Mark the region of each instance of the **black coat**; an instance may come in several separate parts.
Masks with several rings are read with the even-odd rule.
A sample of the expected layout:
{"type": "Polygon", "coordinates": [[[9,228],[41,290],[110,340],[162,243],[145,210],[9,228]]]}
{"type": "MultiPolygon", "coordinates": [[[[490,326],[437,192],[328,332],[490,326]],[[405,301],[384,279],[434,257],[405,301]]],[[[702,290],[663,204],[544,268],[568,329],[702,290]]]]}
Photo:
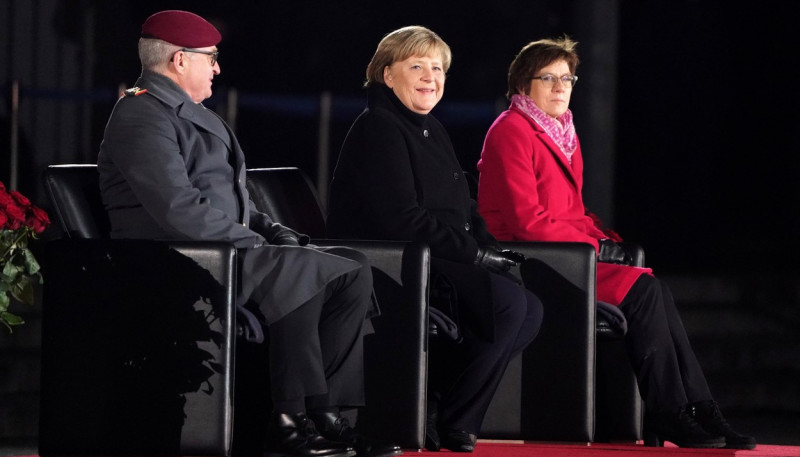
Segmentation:
{"type": "Polygon", "coordinates": [[[460,317],[478,337],[493,341],[494,324],[488,272],[473,264],[479,246],[497,246],[497,240],[487,231],[485,221],[478,213],[476,202],[470,198],[468,186],[446,130],[434,116],[417,114],[406,108],[390,89],[380,83],[369,88],[368,108],[355,120],[344,142],[330,187],[327,224],[328,237],[413,241],[428,243],[433,257],[432,270],[434,287],[444,282],[455,286],[460,317]]]}

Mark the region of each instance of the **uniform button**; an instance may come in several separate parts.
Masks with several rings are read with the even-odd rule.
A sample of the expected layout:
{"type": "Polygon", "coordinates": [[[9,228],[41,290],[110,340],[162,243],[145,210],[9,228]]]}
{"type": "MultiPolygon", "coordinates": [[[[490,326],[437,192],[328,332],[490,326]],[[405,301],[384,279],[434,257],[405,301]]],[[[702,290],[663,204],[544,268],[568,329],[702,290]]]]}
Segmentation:
{"type": "Polygon", "coordinates": [[[423,132],[424,137],[429,137],[429,132],[426,128],[423,132]]]}
{"type": "Polygon", "coordinates": [[[467,222],[467,223],[464,224],[464,227],[466,231],[469,231],[471,228],[471,224],[467,222]]]}
{"type": "Polygon", "coordinates": [[[458,181],[460,178],[460,173],[457,172],[453,172],[453,177],[455,181],[458,181]]]}

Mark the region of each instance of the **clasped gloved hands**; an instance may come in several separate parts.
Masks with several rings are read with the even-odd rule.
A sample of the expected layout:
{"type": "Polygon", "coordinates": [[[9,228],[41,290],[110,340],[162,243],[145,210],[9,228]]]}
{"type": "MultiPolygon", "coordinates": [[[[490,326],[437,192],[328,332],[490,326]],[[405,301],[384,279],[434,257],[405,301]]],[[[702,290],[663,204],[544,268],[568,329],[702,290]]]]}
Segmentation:
{"type": "Polygon", "coordinates": [[[625,250],[621,245],[610,239],[601,239],[599,242],[598,262],[611,263],[625,265],[632,265],[633,261],[632,257],[625,250]]]}
{"type": "Polygon", "coordinates": [[[506,249],[501,250],[491,247],[479,247],[477,255],[474,263],[483,267],[492,272],[499,273],[508,272],[510,268],[525,260],[524,255],[518,252],[506,249]]]}

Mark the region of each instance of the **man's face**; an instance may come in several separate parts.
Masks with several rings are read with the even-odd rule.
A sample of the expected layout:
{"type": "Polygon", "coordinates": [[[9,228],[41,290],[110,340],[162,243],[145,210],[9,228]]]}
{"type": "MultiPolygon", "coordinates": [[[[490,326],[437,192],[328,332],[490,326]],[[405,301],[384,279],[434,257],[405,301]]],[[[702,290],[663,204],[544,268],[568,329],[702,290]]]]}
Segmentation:
{"type": "MultiPolygon", "coordinates": [[[[182,58],[185,66],[185,70],[181,79],[181,86],[189,95],[195,103],[199,103],[213,95],[211,87],[214,76],[220,74],[220,70],[219,63],[215,61],[213,65],[211,64],[212,56],[189,50],[185,51],[177,51],[183,54],[182,58]]],[[[198,51],[216,52],[218,49],[214,46],[203,48],[197,48],[198,51]]]]}

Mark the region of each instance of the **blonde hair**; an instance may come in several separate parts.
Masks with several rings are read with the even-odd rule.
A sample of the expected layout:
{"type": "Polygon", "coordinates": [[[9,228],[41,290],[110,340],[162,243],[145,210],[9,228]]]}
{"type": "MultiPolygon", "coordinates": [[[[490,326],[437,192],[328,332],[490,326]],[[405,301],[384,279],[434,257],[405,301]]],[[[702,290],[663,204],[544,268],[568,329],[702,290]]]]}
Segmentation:
{"type": "Polygon", "coordinates": [[[401,61],[413,56],[430,56],[438,53],[441,57],[444,72],[446,73],[450,66],[452,57],[450,48],[436,33],[422,26],[407,26],[388,33],[380,42],[366,70],[366,79],[364,83],[365,88],[376,83],[385,84],[383,77],[384,68],[396,62],[401,61]]]}

